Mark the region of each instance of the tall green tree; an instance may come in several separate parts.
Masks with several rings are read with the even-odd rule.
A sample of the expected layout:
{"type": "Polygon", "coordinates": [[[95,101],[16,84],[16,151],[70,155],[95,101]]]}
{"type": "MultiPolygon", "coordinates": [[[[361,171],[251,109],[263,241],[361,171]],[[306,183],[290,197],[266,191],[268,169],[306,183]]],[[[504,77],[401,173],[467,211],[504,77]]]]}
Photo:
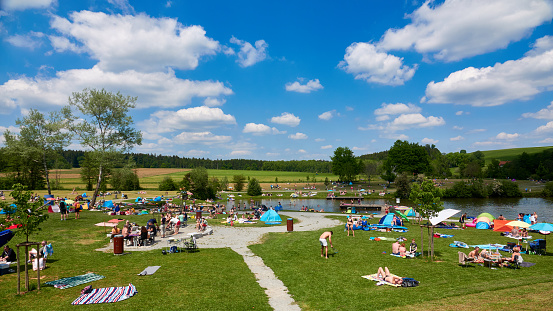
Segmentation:
{"type": "Polygon", "coordinates": [[[421,184],[416,183],[412,184],[409,199],[417,206],[416,209],[424,219],[425,217],[428,221],[431,216],[432,216],[443,210],[443,202],[441,202],[442,192],[440,188],[434,186],[434,183],[430,180],[424,180],[421,184]]]}
{"type": "Polygon", "coordinates": [[[380,168],[377,162],[373,161],[367,161],[366,163],[365,161],[363,173],[365,174],[369,182],[369,188],[370,186],[371,180],[371,176],[378,175],[380,170],[380,168]]]}
{"type": "Polygon", "coordinates": [[[347,147],[339,147],[334,151],[334,155],[335,156],[331,157],[332,163],[332,171],[334,174],[339,176],[340,181],[353,181],[357,175],[361,172],[362,167],[360,162],[355,157],[352,151],[347,147]]]}
{"type": "Polygon", "coordinates": [[[102,181],[104,169],[116,160],[120,159],[121,155],[129,151],[136,145],[140,145],[142,141],[142,134],[134,128],[134,122],[129,110],[135,107],[136,97],[124,96],[119,92],[115,94],[104,90],[86,89],[81,92],[74,93],[69,99],[69,105],[63,108],[62,112],[67,121],[67,127],[80,142],[83,147],[91,150],[91,154],[98,166],[98,173],[96,187],[90,205],[94,206],[102,181]]]}
{"type": "Polygon", "coordinates": [[[244,188],[246,177],[243,175],[235,175],[233,176],[234,190],[238,191],[242,191],[244,188]]]}
{"type": "Polygon", "coordinates": [[[411,182],[412,176],[407,174],[408,173],[403,172],[397,176],[395,180],[396,192],[396,197],[399,198],[405,199],[409,198],[411,191],[411,182]]]}
{"type": "Polygon", "coordinates": [[[256,178],[251,178],[248,184],[247,190],[247,194],[250,196],[258,196],[262,194],[262,189],[260,184],[256,178]]]}
{"type": "Polygon", "coordinates": [[[216,197],[217,187],[218,181],[214,182],[209,180],[207,169],[203,167],[197,167],[185,175],[182,185],[184,189],[193,193],[194,198],[202,200],[211,199],[215,199],[216,197]]]}
{"type": "Polygon", "coordinates": [[[415,143],[410,143],[407,141],[403,141],[397,140],[388,152],[388,157],[384,165],[387,170],[390,170],[395,173],[400,173],[405,172],[412,173],[416,175],[426,172],[429,168],[429,157],[426,148],[415,143]]]}
{"type": "Polygon", "coordinates": [[[20,131],[19,135],[13,135],[8,131],[5,133],[7,149],[12,149],[18,157],[27,159],[43,166],[43,172],[47,187],[48,194],[51,194],[48,163],[57,157],[57,153],[70,144],[70,134],[62,131],[64,125],[59,113],[51,113],[47,119],[42,113],[35,109],[31,109],[28,115],[14,122],[20,127],[20,131]]]}

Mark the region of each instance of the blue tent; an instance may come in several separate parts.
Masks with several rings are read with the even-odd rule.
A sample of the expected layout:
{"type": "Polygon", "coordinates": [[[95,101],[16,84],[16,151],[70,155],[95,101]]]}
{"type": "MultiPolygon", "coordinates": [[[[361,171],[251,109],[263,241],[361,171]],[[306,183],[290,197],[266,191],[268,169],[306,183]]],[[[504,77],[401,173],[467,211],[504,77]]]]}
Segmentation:
{"type": "Polygon", "coordinates": [[[88,197],[87,196],[86,192],[85,194],[84,192],[81,196],[84,198],[88,197]]]}
{"type": "Polygon", "coordinates": [[[416,216],[415,211],[413,208],[409,208],[404,214],[409,217],[414,217],[416,216]]]}
{"type": "Polygon", "coordinates": [[[155,202],[160,202],[162,198],[159,196],[156,197],[152,200],[155,202]]]}
{"type": "Polygon", "coordinates": [[[392,226],[393,214],[388,214],[386,215],[380,219],[379,224],[387,226],[392,226]]]}
{"type": "Polygon", "coordinates": [[[108,207],[113,208],[114,206],[113,202],[112,200],[108,200],[104,202],[103,207],[108,207]]]}
{"type": "Polygon", "coordinates": [[[281,211],[283,208],[281,204],[279,203],[275,208],[274,207],[275,211],[281,211]]]}
{"type": "Polygon", "coordinates": [[[280,217],[277,212],[272,209],[270,209],[262,215],[260,219],[261,222],[262,220],[266,224],[272,225],[273,224],[281,224],[282,219],[280,217]]]}
{"type": "Polygon", "coordinates": [[[135,203],[141,202],[142,200],[142,198],[141,197],[137,197],[135,200],[135,203]]]}
{"type": "Polygon", "coordinates": [[[478,222],[475,227],[477,229],[490,229],[490,227],[488,223],[484,222],[478,222]]]}

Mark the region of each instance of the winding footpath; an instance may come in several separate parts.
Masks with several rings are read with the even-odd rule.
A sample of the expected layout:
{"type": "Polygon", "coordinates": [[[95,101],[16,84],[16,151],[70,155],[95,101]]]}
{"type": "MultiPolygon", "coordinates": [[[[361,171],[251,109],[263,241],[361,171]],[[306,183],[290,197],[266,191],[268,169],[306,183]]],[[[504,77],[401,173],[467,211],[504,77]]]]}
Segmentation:
{"type": "MultiPolygon", "coordinates": [[[[248,247],[248,245],[259,243],[263,235],[269,232],[287,232],[287,226],[275,226],[273,227],[254,227],[250,228],[240,227],[215,227],[212,235],[206,236],[198,240],[199,247],[206,248],[222,248],[229,247],[244,258],[244,261],[255,276],[258,283],[264,289],[269,299],[269,303],[272,308],[277,311],[296,310],[301,310],[290,295],[286,286],[275,275],[271,268],[265,265],[262,258],[254,254],[248,247]]],[[[308,212],[281,212],[280,215],[284,223],[287,217],[292,217],[298,219],[299,223],[294,223],[294,231],[312,231],[336,226],[342,224],[338,220],[326,218],[329,214],[308,212]]]]}
{"type": "MultiPolygon", "coordinates": [[[[277,311],[290,311],[301,310],[289,293],[287,288],[282,281],[277,278],[271,268],[265,265],[262,258],[254,254],[248,247],[250,245],[260,243],[262,236],[269,232],[287,232],[287,225],[282,226],[262,227],[239,227],[213,226],[213,234],[204,236],[197,240],[198,248],[230,248],[243,257],[244,261],[255,276],[258,283],[264,289],[269,301],[270,306],[277,311]]],[[[300,221],[294,224],[294,231],[313,231],[333,227],[339,225],[344,222],[334,219],[330,219],[325,216],[341,214],[318,213],[308,212],[292,212],[288,211],[279,213],[285,224],[287,217],[292,217],[300,221]]],[[[165,248],[169,246],[168,239],[164,239],[154,245],[142,247],[125,247],[125,251],[146,251],[165,248]]],[[[192,225],[180,230],[179,234],[172,236],[173,238],[178,239],[186,238],[188,234],[195,231],[192,225]]],[[[109,252],[113,250],[113,245],[111,242],[108,246],[96,250],[100,251],[109,252]]]]}

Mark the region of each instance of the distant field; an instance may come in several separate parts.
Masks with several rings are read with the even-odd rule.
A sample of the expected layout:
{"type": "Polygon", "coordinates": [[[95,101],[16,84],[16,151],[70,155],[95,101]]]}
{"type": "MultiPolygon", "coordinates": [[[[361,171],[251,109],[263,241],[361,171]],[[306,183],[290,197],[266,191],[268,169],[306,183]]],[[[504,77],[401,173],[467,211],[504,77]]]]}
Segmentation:
{"type": "Polygon", "coordinates": [[[549,149],[553,149],[553,145],[548,147],[538,147],[518,148],[498,150],[482,151],[484,154],[486,163],[490,163],[493,159],[497,159],[501,161],[511,161],[524,152],[528,154],[532,154],[539,153],[545,150],[549,149]]]}

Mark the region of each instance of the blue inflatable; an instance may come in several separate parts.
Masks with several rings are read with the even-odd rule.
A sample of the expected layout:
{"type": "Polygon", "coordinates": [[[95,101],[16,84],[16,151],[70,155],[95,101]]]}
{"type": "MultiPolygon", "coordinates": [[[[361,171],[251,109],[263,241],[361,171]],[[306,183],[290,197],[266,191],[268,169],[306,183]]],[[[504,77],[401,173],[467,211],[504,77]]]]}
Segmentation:
{"type": "Polygon", "coordinates": [[[475,227],[477,229],[490,229],[490,227],[488,223],[484,222],[478,222],[475,227]]]}

